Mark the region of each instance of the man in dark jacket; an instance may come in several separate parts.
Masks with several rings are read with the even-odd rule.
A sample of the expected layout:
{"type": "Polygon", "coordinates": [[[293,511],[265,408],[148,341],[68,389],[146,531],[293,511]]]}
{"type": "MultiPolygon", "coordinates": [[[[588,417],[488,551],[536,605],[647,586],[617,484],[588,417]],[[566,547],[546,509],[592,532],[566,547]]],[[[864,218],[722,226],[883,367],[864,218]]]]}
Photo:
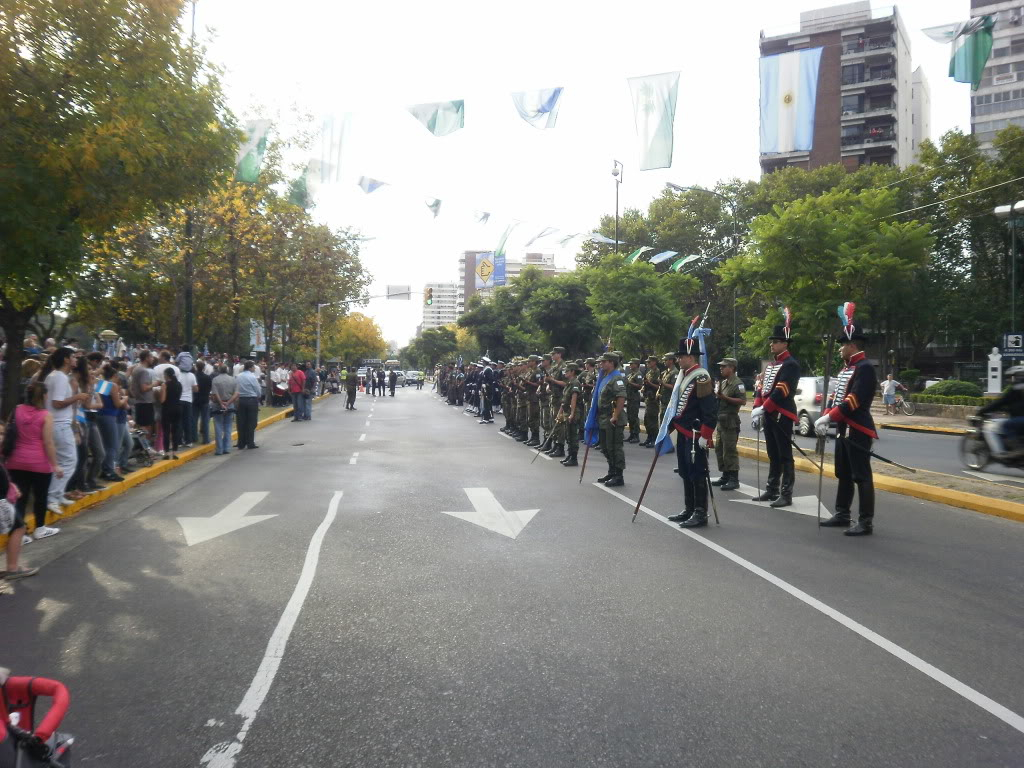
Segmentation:
{"type": "Polygon", "coordinates": [[[388,375],[388,383],[391,397],[395,397],[395,389],[397,381],[397,373],[393,368],[388,375]]]}

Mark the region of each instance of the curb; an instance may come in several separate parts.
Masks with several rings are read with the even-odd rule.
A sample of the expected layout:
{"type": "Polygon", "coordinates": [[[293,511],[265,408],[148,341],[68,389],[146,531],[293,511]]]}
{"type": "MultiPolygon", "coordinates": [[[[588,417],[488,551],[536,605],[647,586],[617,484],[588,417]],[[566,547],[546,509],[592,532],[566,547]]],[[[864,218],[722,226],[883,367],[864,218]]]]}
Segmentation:
{"type": "MultiPolygon", "coordinates": [[[[1024,504],[1017,503],[950,489],[938,488],[921,483],[882,475],[874,475],[874,485],[876,489],[970,510],[988,515],[1000,517],[1018,522],[1024,522],[1024,504]]],[[[816,466],[802,457],[794,457],[794,468],[817,475],[818,470],[816,466]]],[[[741,445],[737,447],[739,455],[756,460],[758,456],[756,449],[741,445]]],[[[835,477],[834,464],[824,464],[824,474],[831,478],[835,477]]]]}
{"type": "Polygon", "coordinates": [[[887,429],[897,431],[916,432],[938,434],[954,435],[959,436],[967,434],[968,430],[961,428],[920,425],[910,424],[888,423],[879,423],[877,426],[882,429],[887,429]]]}
{"type": "MultiPolygon", "coordinates": [[[[66,512],[58,516],[47,510],[46,524],[63,523],[77,516],[86,510],[116,496],[124,494],[130,489],[157,477],[201,456],[213,453],[216,445],[212,442],[205,445],[198,446],[179,453],[177,461],[161,461],[133,472],[122,482],[109,485],[101,491],[92,494],[64,508],[66,512]]],[[[256,429],[262,429],[285,419],[293,413],[293,407],[287,407],[281,411],[257,422],[256,429]]],[[[34,516],[29,513],[32,519],[26,521],[26,532],[30,533],[35,529],[34,516]]],[[[8,536],[4,533],[0,538],[0,548],[5,547],[8,536]]],[[[316,403],[330,395],[325,394],[313,399],[316,403]]],[[[237,429],[232,434],[232,440],[237,439],[237,429]]]]}

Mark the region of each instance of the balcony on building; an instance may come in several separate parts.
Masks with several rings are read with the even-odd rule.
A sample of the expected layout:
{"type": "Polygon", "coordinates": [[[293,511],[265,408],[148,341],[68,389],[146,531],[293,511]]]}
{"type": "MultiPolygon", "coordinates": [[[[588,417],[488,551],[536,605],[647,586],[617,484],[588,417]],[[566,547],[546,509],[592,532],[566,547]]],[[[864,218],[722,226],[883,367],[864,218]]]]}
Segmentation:
{"type": "Polygon", "coordinates": [[[841,89],[865,88],[874,91],[896,89],[896,71],[890,62],[878,65],[869,65],[865,63],[857,63],[842,66],[841,89]]]}
{"type": "Polygon", "coordinates": [[[868,121],[877,118],[889,117],[896,120],[896,92],[888,93],[883,92],[870,94],[866,93],[860,93],[844,94],[841,102],[841,119],[844,125],[849,124],[868,121]]]}
{"type": "Polygon", "coordinates": [[[893,56],[895,52],[895,37],[889,33],[870,37],[860,36],[854,39],[844,38],[843,46],[841,54],[841,61],[844,65],[849,62],[859,61],[880,56],[893,56]]]}
{"type": "Polygon", "coordinates": [[[861,125],[844,125],[841,134],[841,151],[844,156],[870,150],[880,150],[872,154],[887,154],[891,152],[895,152],[898,147],[897,133],[893,121],[880,121],[861,125]]]}

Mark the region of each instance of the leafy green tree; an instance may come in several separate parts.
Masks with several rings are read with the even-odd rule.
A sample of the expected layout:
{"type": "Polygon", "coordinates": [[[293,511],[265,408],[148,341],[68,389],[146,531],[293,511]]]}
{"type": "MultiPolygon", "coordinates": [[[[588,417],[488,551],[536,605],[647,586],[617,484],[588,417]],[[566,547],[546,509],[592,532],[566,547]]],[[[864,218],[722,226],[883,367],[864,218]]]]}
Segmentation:
{"type": "Polygon", "coordinates": [[[872,189],[857,193],[849,191],[832,191],[799,200],[754,221],[749,250],[725,262],[718,271],[725,285],[738,288],[741,306],[760,314],[742,334],[750,351],[763,351],[770,328],[781,322],[780,305],[789,305],[794,315],[794,352],[816,368],[821,364],[820,337],[836,328],[836,307],[845,300],[858,299],[858,316],[862,322],[872,316],[872,292],[880,283],[904,280],[927,263],[932,242],[928,226],[917,222],[895,222],[896,196],[892,191],[872,189]]]}
{"type": "Polygon", "coordinates": [[[580,274],[567,273],[545,281],[533,292],[525,305],[525,315],[532,325],[541,330],[544,340],[542,346],[549,347],[559,345],[566,347],[568,355],[573,357],[593,351],[597,346],[598,328],[591,309],[587,303],[589,292],[586,282],[580,274]]]}
{"type": "MultiPolygon", "coordinates": [[[[8,341],[8,366],[20,366],[22,340],[29,319],[62,295],[83,268],[83,245],[88,235],[142,216],[169,202],[198,198],[232,165],[238,140],[216,73],[205,64],[202,51],[190,49],[179,23],[184,0],[145,2],[134,0],[12,0],[0,6],[0,228],[0,321],[8,341]]],[[[12,408],[16,397],[17,377],[7,377],[4,410],[12,408]]]]}

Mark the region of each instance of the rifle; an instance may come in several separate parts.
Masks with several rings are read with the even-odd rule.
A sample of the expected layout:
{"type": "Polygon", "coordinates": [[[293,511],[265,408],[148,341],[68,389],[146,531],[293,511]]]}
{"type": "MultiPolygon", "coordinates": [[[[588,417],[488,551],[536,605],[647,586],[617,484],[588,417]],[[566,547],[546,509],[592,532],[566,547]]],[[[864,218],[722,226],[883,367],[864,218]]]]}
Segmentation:
{"type": "Polygon", "coordinates": [[[583,463],[582,464],[580,476],[579,480],[579,484],[582,484],[582,480],[584,475],[590,448],[590,441],[588,437],[585,441],[586,445],[583,463]]]}

